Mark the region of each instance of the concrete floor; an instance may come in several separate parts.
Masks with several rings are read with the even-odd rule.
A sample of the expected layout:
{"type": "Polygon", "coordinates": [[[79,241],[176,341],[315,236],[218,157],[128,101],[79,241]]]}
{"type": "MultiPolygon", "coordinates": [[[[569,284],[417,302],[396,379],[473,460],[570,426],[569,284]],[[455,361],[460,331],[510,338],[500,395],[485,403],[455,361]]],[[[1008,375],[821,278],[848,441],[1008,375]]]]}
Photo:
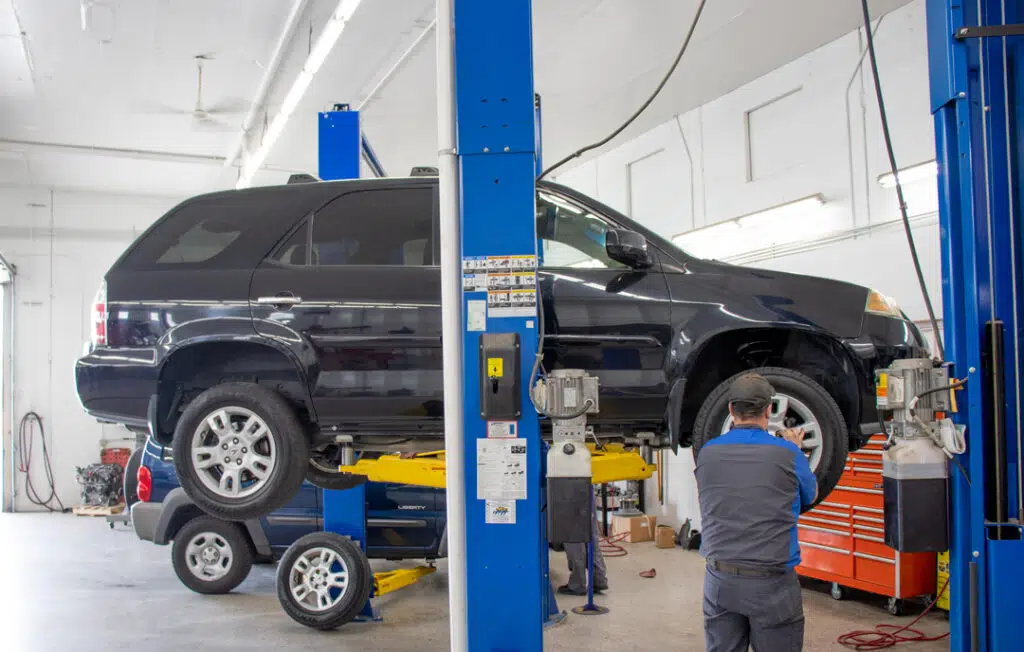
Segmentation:
{"type": "MultiPolygon", "coordinates": [[[[80,652],[121,649],[218,651],[264,649],[392,651],[396,652],[446,650],[448,633],[445,567],[422,583],[381,599],[385,623],[349,625],[329,634],[309,630],[291,621],[280,609],[274,591],[274,570],[268,566],[257,566],[235,594],[211,597],[195,595],[178,582],[170,565],[169,548],[140,542],[129,529],[110,530],[102,519],[38,514],[0,514],[0,574],[8,596],[0,610],[0,649],[12,652],[65,649],[80,652]]],[[[573,615],[544,635],[546,650],[628,651],[633,650],[703,650],[701,609],[702,561],[695,553],[656,549],[651,543],[630,545],[628,557],[608,560],[611,590],[599,603],[611,608],[611,614],[587,618],[573,615]],[[637,572],[654,566],[658,571],[656,579],[640,579],[637,572]]],[[[844,650],[835,641],[837,634],[883,622],[906,623],[910,618],[892,618],[881,608],[885,602],[860,593],[844,603],[831,600],[825,584],[806,584],[804,594],[807,629],[805,650],[844,650]]],[[[949,628],[941,617],[929,615],[920,625],[925,632],[938,635],[949,628]]],[[[555,580],[565,581],[564,555],[551,556],[555,580]]],[[[914,645],[915,652],[948,650],[948,641],[914,645]]],[[[581,598],[559,600],[564,610],[585,602],[581,598]]]]}

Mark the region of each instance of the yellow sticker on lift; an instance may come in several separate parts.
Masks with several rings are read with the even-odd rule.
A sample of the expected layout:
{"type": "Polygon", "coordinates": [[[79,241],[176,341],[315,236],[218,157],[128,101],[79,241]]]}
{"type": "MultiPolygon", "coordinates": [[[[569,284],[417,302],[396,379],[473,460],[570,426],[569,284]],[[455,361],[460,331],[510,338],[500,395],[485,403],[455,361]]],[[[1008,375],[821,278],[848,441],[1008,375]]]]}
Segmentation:
{"type": "Polygon", "coordinates": [[[503,378],[503,358],[487,358],[487,369],[489,378],[503,378]]]}
{"type": "Polygon", "coordinates": [[[888,393],[888,374],[883,374],[878,375],[877,390],[877,396],[882,398],[887,397],[888,393]]]}

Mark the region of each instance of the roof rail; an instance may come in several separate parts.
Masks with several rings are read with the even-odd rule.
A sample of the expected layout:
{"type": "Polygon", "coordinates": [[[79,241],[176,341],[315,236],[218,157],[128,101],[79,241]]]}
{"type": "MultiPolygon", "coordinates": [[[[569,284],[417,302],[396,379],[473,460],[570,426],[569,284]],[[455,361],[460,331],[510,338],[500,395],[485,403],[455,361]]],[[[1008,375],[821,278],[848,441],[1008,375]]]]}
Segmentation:
{"type": "Polygon", "coordinates": [[[411,177],[424,177],[439,176],[439,172],[437,167],[421,166],[412,167],[410,174],[411,177]]]}
{"type": "Polygon", "coordinates": [[[313,183],[321,181],[312,175],[304,173],[291,174],[287,181],[287,185],[306,183],[313,183]]]}

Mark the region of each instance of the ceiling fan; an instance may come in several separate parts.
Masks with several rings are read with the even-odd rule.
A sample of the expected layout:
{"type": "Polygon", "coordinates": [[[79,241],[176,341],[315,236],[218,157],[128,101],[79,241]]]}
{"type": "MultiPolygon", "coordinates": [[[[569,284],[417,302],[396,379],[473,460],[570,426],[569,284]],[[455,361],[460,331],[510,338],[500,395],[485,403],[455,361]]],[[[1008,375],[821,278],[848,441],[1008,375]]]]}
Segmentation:
{"type": "Polygon", "coordinates": [[[239,130],[242,125],[232,126],[218,117],[243,114],[249,109],[249,102],[236,98],[230,98],[211,104],[204,104],[203,97],[203,73],[204,63],[214,58],[213,54],[201,54],[194,57],[197,68],[197,84],[195,104],[192,109],[184,110],[160,104],[156,112],[158,114],[190,115],[192,119],[192,130],[199,131],[230,132],[239,130]]]}

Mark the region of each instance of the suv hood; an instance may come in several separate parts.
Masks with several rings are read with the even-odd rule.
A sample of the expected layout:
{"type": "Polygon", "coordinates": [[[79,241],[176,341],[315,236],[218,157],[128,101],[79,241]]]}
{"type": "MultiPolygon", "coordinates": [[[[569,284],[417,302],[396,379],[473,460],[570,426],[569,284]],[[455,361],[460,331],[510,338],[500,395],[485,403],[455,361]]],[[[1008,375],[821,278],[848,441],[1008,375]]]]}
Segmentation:
{"type": "MultiPolygon", "coordinates": [[[[869,292],[868,288],[850,283],[817,277],[754,268],[742,267],[714,261],[695,260],[686,265],[687,270],[705,282],[720,288],[724,297],[750,297],[735,307],[741,310],[740,317],[752,321],[785,322],[822,330],[842,338],[857,338],[861,332],[869,292]]],[[[729,309],[733,312],[733,301],[729,301],[729,309]]]]}

